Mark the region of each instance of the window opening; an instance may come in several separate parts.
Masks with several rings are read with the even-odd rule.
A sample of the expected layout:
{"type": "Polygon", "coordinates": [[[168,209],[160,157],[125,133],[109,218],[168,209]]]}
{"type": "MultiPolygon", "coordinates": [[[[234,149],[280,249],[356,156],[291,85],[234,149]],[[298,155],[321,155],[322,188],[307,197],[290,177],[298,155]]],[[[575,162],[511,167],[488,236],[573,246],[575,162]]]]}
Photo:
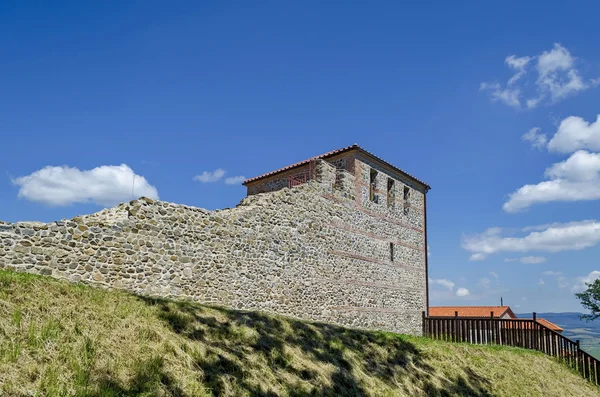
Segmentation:
{"type": "Polygon", "coordinates": [[[393,207],[394,203],[394,180],[390,178],[388,178],[387,189],[387,202],[388,208],[393,207]]]}
{"type": "Polygon", "coordinates": [[[376,186],[377,171],[371,168],[370,173],[370,181],[369,186],[370,192],[369,197],[370,195],[370,201],[377,203],[378,201],[377,195],[375,194],[376,186]]]}
{"type": "Polygon", "coordinates": [[[390,262],[394,262],[394,243],[392,242],[391,241],[389,245],[390,257],[390,262]]]}
{"type": "Polygon", "coordinates": [[[410,188],[408,186],[404,186],[404,193],[403,191],[404,196],[404,200],[407,201],[408,201],[408,200],[410,196],[410,188]]]}

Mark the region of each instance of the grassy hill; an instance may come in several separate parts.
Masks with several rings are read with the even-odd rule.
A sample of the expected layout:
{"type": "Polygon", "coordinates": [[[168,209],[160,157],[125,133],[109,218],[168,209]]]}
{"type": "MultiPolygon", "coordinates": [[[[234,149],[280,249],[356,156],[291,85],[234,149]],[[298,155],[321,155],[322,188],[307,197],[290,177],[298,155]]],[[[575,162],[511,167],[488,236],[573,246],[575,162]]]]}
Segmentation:
{"type": "Polygon", "coordinates": [[[600,391],[564,366],[541,354],[518,349],[453,344],[394,334],[356,330],[252,312],[243,312],[188,303],[141,297],[121,292],[107,291],[36,276],[0,271],[0,396],[36,395],[49,396],[75,395],[80,396],[312,396],[600,396],[600,391]]]}

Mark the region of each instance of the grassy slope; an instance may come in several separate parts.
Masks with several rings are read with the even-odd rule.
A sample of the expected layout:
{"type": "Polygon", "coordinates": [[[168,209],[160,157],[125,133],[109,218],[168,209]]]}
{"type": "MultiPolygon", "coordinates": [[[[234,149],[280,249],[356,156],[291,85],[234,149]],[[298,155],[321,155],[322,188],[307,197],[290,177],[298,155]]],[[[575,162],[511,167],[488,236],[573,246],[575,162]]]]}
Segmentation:
{"type": "Polygon", "coordinates": [[[242,312],[187,303],[144,298],[120,292],[111,292],[30,275],[0,271],[0,395],[75,395],[82,396],[149,395],[203,396],[218,395],[304,396],[309,395],[344,396],[600,396],[600,391],[560,364],[538,353],[515,349],[444,343],[416,337],[355,330],[251,312],[242,312]]]}

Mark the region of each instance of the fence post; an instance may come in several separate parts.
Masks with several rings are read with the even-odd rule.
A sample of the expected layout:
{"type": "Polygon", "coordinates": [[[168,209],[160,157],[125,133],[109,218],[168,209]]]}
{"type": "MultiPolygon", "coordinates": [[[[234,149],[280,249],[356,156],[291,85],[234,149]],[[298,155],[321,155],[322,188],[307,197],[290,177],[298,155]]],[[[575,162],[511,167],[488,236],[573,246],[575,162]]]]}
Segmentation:
{"type": "Polygon", "coordinates": [[[430,336],[426,334],[426,322],[425,324],[426,318],[426,312],[424,311],[422,311],[422,332],[423,336],[430,336]]]}
{"type": "Polygon", "coordinates": [[[576,340],[576,356],[577,368],[579,372],[583,375],[582,369],[582,363],[580,359],[581,354],[580,353],[580,340],[576,340]]]}
{"type": "Polygon", "coordinates": [[[458,333],[459,335],[458,328],[458,311],[455,311],[455,317],[453,327],[453,341],[455,342],[459,342],[458,333]]]}

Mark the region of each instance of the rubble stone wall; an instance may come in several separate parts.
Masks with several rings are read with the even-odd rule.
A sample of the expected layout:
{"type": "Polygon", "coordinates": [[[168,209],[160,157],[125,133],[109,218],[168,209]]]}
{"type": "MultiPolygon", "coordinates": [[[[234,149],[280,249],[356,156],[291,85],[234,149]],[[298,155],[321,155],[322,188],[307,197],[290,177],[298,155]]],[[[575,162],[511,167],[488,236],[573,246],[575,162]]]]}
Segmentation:
{"type": "MultiPolygon", "coordinates": [[[[358,159],[353,159],[357,177],[322,160],[317,161],[314,180],[300,186],[246,197],[236,208],[213,211],[143,198],[92,214],[52,223],[0,223],[0,268],[53,276],[62,279],[149,295],[193,300],[198,302],[248,310],[257,310],[354,327],[417,334],[421,332],[421,312],[426,307],[426,287],[423,192],[412,189],[409,203],[388,207],[385,200],[376,204],[369,200],[368,186],[370,165],[358,159]]],[[[395,188],[401,191],[404,182],[396,180],[395,188]]],[[[385,175],[381,173],[381,186],[385,186],[385,175]]]]}

